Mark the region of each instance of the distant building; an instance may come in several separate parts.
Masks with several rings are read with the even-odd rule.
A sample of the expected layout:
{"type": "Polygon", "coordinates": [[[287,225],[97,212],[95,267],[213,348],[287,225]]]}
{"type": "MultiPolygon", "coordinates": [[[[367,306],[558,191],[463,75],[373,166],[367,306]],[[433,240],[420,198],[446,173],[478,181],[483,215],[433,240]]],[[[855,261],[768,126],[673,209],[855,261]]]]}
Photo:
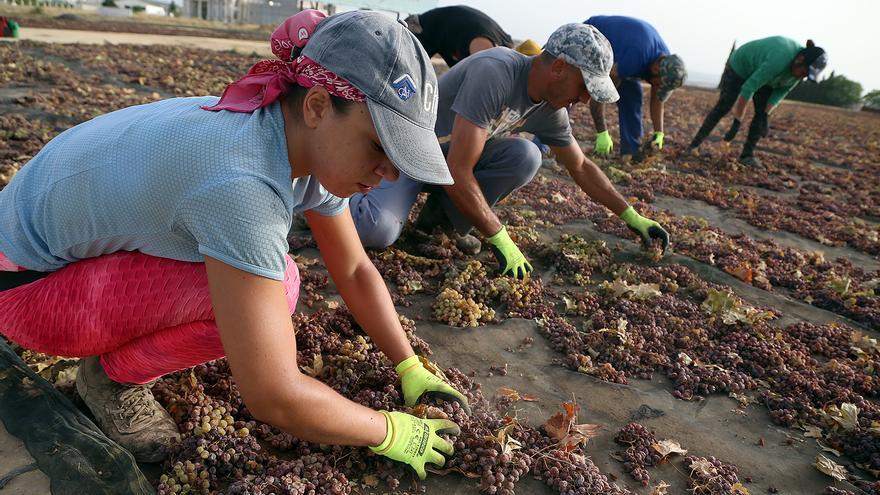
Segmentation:
{"type": "Polygon", "coordinates": [[[336,13],[336,7],[332,4],[299,0],[183,0],[182,12],[185,16],[207,20],[231,23],[272,25],[278,25],[288,17],[304,9],[311,8],[321,10],[331,15],[336,13]]]}
{"type": "Polygon", "coordinates": [[[118,14],[108,13],[108,8],[102,8],[103,0],[68,0],[67,4],[89,11],[99,11],[104,15],[127,16],[137,11],[141,11],[146,14],[164,16],[168,15],[168,4],[155,0],[113,0],[116,2],[118,14]]]}
{"type": "Polygon", "coordinates": [[[167,15],[167,4],[155,0],[114,0],[118,7],[135,11],[142,9],[145,14],[152,15],[158,15],[163,16],[167,15]]]}

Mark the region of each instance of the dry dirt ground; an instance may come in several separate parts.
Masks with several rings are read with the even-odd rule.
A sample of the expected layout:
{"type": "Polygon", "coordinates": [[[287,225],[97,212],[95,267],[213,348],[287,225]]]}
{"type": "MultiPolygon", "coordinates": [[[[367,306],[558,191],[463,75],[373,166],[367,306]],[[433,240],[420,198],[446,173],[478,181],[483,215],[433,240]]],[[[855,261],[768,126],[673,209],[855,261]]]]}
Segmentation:
{"type": "Polygon", "coordinates": [[[150,34],[75,30],[44,28],[28,28],[22,30],[20,39],[51,43],[75,43],[91,45],[116,44],[165,45],[186,48],[197,48],[223,51],[228,50],[237,51],[241,53],[255,53],[261,56],[271,56],[271,52],[266,42],[201,36],[172,36],[161,34],[150,34]]]}

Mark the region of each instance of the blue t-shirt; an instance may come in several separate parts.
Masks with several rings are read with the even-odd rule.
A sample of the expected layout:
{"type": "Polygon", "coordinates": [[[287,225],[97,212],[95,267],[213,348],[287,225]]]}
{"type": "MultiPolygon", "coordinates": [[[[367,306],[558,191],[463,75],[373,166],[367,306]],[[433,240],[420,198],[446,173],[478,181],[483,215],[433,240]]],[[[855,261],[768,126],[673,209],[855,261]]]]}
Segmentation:
{"type": "Polygon", "coordinates": [[[641,78],[646,79],[651,64],[661,56],[670,54],[669,50],[656,29],[645,21],[635,18],[623,16],[593,16],[584,22],[595,27],[609,40],[612,47],[615,64],[620,78],[641,78]]]}
{"type": "Polygon", "coordinates": [[[331,217],[347,209],[347,200],[330,195],[313,177],[292,180],[280,103],[276,103],[251,113],[209,112],[199,107],[216,103],[217,97],[175,98],[112,112],[71,128],[54,138],[26,165],[0,193],[0,250],[14,263],[31,270],[53,271],[75,261],[120,251],[139,251],[148,255],[200,263],[206,255],[252,274],[283,281],[288,234],[294,213],[311,210],[331,217]]]}

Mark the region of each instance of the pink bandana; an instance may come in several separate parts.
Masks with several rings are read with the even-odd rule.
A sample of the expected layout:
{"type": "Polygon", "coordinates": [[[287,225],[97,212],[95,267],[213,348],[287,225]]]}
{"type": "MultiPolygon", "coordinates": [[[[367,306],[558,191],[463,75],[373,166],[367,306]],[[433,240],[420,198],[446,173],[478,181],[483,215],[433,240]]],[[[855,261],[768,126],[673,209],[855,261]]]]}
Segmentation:
{"type": "Polygon", "coordinates": [[[318,85],[324,87],[332,95],[356,102],[363,102],[366,96],[347,81],[305,56],[298,56],[291,61],[293,48],[303,48],[318,25],[327,15],[321,11],[306,9],[288,18],[271,35],[271,48],[278,60],[263,60],[255,64],[244,77],[227,86],[219,102],[215,106],[201,108],[212,111],[227,110],[235,112],[250,112],[273,103],[287,92],[290,85],[294,84],[307,88],[318,85]]]}

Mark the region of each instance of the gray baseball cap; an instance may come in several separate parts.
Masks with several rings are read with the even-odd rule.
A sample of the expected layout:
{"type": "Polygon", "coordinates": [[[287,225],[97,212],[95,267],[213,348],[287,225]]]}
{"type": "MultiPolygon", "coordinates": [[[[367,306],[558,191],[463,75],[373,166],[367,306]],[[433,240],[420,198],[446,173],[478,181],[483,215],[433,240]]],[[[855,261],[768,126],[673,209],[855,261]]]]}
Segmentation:
{"type": "Polygon", "coordinates": [[[613,52],[610,43],[601,32],[592,25],[577,23],[570,23],[562,26],[552,33],[544,48],[545,51],[580,69],[587,89],[594,100],[601,103],[613,103],[619,99],[619,95],[614,84],[609,75],[613,65],[613,52]]]}
{"type": "Polygon", "coordinates": [[[385,152],[394,165],[403,173],[420,182],[444,185],[452,184],[453,180],[434,132],[438,100],[437,79],[430,59],[415,36],[401,23],[381,13],[368,11],[352,11],[331,16],[321,22],[301,53],[345,79],[366,95],[368,108],[385,152]]]}

